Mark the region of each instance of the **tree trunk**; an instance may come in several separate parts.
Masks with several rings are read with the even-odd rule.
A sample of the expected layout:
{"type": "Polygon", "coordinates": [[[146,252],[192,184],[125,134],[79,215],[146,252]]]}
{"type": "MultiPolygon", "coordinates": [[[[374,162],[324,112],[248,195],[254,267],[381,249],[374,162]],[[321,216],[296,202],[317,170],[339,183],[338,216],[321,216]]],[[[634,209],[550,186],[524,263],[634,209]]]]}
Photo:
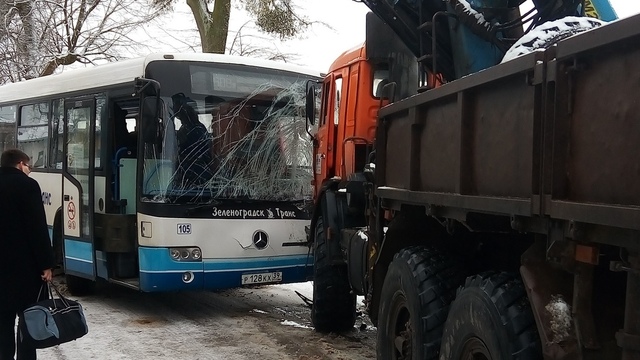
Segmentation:
{"type": "Polygon", "coordinates": [[[35,40],[35,26],[34,22],[32,4],[29,0],[15,5],[19,17],[23,27],[19,39],[17,48],[18,56],[23,61],[17,65],[21,76],[26,79],[28,79],[38,76],[32,73],[35,64],[35,60],[32,52],[32,48],[34,52],[36,47],[35,40]]]}
{"type": "Polygon", "coordinates": [[[63,57],[59,57],[49,61],[39,75],[40,76],[45,76],[53,74],[56,69],[60,66],[70,65],[76,62],[79,57],[75,54],[69,54],[63,57]]]}
{"type": "Polygon", "coordinates": [[[205,0],[187,0],[187,3],[190,7],[194,16],[201,39],[202,51],[206,53],[216,53],[225,54],[230,14],[230,0],[215,0],[213,11],[209,12],[205,0]]]}

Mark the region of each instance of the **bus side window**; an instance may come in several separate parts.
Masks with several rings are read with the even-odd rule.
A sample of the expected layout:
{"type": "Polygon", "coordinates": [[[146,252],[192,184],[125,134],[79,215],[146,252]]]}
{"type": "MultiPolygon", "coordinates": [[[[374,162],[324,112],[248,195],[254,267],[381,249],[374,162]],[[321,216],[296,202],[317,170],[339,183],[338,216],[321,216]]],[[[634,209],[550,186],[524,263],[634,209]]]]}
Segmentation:
{"type": "Polygon", "coordinates": [[[96,96],[96,106],[95,135],[94,133],[95,139],[94,149],[95,151],[95,163],[94,165],[95,169],[101,169],[103,164],[102,159],[107,155],[102,151],[106,150],[101,146],[107,131],[102,132],[102,119],[106,117],[107,110],[106,103],[106,96],[102,94],[96,96]]]}
{"type": "Polygon", "coordinates": [[[48,102],[33,104],[20,107],[20,115],[18,131],[18,147],[31,157],[34,168],[43,168],[47,167],[47,162],[46,157],[48,146],[49,137],[48,128],[49,106],[48,102]]]}
{"type": "Polygon", "coordinates": [[[16,106],[4,106],[0,108],[0,151],[15,147],[15,134],[16,110],[16,106]]]}

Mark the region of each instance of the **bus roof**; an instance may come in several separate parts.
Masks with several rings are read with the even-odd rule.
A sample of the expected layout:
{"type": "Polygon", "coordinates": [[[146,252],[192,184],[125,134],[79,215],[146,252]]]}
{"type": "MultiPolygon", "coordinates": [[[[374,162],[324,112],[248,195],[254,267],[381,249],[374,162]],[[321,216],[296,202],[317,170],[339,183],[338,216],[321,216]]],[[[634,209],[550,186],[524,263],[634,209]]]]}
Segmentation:
{"type": "Polygon", "coordinates": [[[189,61],[244,65],[248,66],[282,70],[321,78],[320,72],[294,65],[280,62],[237,56],[218,54],[190,53],[181,54],[173,53],[156,53],[143,57],[119,61],[97,66],[79,69],[71,69],[61,73],[0,86],[0,104],[8,102],[14,102],[28,99],[78,91],[86,89],[98,88],[130,82],[133,87],[133,78],[144,76],[144,70],[151,61],[189,61]]]}

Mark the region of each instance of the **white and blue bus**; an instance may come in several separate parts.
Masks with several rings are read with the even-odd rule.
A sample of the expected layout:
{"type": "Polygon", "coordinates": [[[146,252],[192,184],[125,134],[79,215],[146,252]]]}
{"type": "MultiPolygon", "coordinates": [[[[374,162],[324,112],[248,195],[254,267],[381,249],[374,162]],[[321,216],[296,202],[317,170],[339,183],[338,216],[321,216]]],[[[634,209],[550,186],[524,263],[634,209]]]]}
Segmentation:
{"type": "Polygon", "coordinates": [[[311,148],[304,113],[305,82],[320,79],[320,73],[287,64],[247,58],[208,54],[154,54],[146,57],[75,70],[0,87],[0,150],[17,146],[31,156],[34,167],[32,175],[40,184],[54,249],[70,291],[76,294],[89,291],[98,278],[146,292],[229,288],[253,284],[298,282],[309,280],[313,260],[306,238],[312,192],[311,148]]]}

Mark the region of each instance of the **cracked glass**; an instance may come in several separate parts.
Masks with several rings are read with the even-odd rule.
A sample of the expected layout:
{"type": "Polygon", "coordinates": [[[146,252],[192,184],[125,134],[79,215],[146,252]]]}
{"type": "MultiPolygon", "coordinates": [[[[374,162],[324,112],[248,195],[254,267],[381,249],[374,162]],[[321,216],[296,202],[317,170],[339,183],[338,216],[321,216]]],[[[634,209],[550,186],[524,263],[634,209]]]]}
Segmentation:
{"type": "Polygon", "coordinates": [[[219,199],[287,202],[311,200],[311,157],[312,147],[305,118],[305,83],[313,77],[283,71],[242,66],[195,64],[184,63],[180,69],[165,70],[166,63],[149,64],[149,74],[162,83],[160,128],[156,141],[144,143],[144,157],[142,201],[166,203],[214,203],[219,199]]]}

